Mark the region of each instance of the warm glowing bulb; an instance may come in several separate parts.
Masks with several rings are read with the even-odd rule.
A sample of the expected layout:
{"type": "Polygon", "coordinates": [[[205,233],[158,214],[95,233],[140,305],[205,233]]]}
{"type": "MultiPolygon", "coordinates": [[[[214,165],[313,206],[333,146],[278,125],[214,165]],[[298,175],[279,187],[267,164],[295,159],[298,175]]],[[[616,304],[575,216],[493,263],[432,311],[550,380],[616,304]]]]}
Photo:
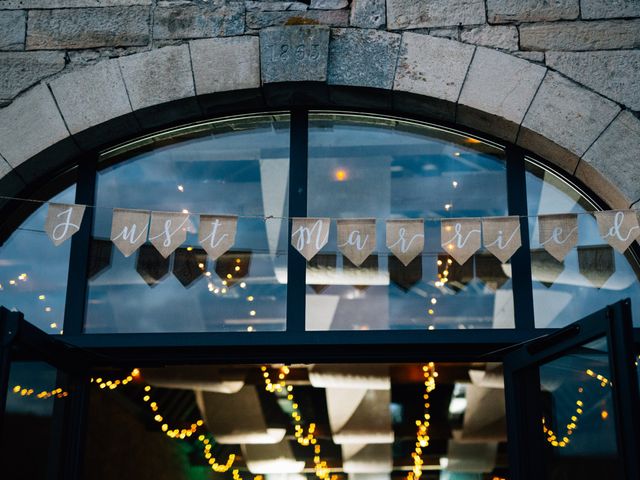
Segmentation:
{"type": "Polygon", "coordinates": [[[340,168],[335,171],[334,176],[336,180],[340,182],[344,181],[348,179],[348,174],[346,170],[341,168],[340,168]]]}

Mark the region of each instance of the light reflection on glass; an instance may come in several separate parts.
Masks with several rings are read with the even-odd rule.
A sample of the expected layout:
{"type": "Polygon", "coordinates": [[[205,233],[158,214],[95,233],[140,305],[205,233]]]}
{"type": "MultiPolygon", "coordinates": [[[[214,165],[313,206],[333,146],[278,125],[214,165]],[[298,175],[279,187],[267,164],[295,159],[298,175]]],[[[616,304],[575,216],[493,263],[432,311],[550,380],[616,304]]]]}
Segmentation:
{"type": "Polygon", "coordinates": [[[385,218],[441,218],[498,216],[507,214],[506,177],[502,149],[446,131],[413,123],[363,115],[311,113],[309,137],[308,217],[377,218],[377,244],[374,253],[358,268],[338,252],[334,222],[327,244],[307,266],[307,328],[315,330],[374,329],[503,328],[513,328],[513,313],[509,264],[504,266],[487,252],[481,251],[462,266],[454,265],[440,246],[439,222],[425,222],[425,253],[406,267],[387,251],[385,244],[385,218]]]}
{"type": "MultiPolygon", "coordinates": [[[[96,200],[98,207],[95,218],[86,325],[86,332],[260,331],[284,329],[286,307],[287,223],[280,218],[287,215],[289,148],[289,117],[284,116],[259,116],[221,121],[179,132],[185,137],[172,138],[167,134],[161,135],[152,151],[126,153],[128,160],[104,168],[98,175],[96,200]],[[109,243],[112,207],[167,211],[180,211],[191,214],[185,243],[165,260],[149,242],[127,259],[109,243]],[[210,260],[198,242],[199,214],[239,215],[236,241],[232,249],[214,261],[210,260]],[[250,304],[246,298],[249,293],[255,300],[250,304]]],[[[107,154],[103,161],[107,164],[114,161],[107,154]]]]}
{"type": "Polygon", "coordinates": [[[601,238],[595,218],[587,213],[594,209],[578,192],[552,174],[530,161],[527,165],[526,179],[529,219],[535,324],[540,328],[555,328],[567,325],[622,299],[631,298],[635,326],[640,325],[640,286],[638,282],[638,271],[634,271],[635,260],[615,251],[601,238]],[[537,215],[555,213],[578,213],[579,240],[577,248],[572,249],[563,262],[558,262],[543,249],[538,240],[537,215]]]}
{"type": "MultiPolygon", "coordinates": [[[[0,304],[11,310],[23,312],[26,320],[48,333],[59,334],[63,328],[71,239],[56,247],[45,233],[44,228],[48,207],[45,203],[31,214],[27,220],[14,232],[0,249],[0,304]]],[[[52,202],[67,203],[75,203],[75,186],[71,186],[51,199],[52,202]]]]}

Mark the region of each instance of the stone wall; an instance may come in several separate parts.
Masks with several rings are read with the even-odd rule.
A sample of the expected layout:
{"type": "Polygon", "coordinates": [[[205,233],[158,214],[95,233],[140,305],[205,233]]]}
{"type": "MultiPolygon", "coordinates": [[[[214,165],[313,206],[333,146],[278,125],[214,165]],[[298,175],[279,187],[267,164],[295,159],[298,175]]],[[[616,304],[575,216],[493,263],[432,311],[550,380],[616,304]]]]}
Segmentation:
{"type": "Polygon", "coordinates": [[[394,32],[411,31],[501,50],[545,65],[561,74],[636,112],[640,111],[640,0],[310,0],[300,1],[242,0],[0,0],[0,105],[6,105],[21,92],[41,80],[98,60],[181,43],[194,39],[258,34],[259,30],[271,26],[306,24],[385,30],[394,32]]]}
{"type": "MultiPolygon", "coordinates": [[[[594,190],[618,205],[640,198],[640,120],[640,0],[314,0],[292,1],[252,0],[0,0],[0,107],[0,177],[57,141],[74,137],[67,147],[71,153],[88,148],[82,129],[160,103],[222,91],[253,88],[279,81],[323,81],[330,85],[361,86],[416,94],[442,101],[441,107],[424,113],[495,134],[537,152],[593,186],[594,190]],[[266,27],[320,25],[304,31],[318,38],[296,42],[319,51],[272,51],[287,44],[276,38],[283,30],[266,27]],[[23,133],[36,124],[48,132],[46,142],[35,132],[14,143],[18,125],[23,133]],[[606,195],[613,184],[623,195],[606,195]],[[325,55],[325,63],[312,61],[316,53],[325,55]],[[84,85],[84,98],[78,98],[77,85],[84,85]],[[284,56],[297,62],[271,62],[284,56]],[[605,179],[592,175],[594,167],[605,179]]],[[[159,120],[156,111],[146,119],[138,113],[131,130],[153,121],[159,120]]],[[[30,171],[26,168],[17,173],[22,181],[29,183],[30,171]]],[[[184,104],[186,118],[192,105],[184,104]]]]}

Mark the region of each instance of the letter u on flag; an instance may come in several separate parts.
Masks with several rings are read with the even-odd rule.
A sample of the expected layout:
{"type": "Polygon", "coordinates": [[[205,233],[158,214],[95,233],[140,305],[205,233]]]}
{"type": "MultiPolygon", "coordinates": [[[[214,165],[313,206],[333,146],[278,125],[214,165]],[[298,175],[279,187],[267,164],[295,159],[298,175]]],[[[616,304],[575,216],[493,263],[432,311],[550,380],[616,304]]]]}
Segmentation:
{"type": "Polygon", "coordinates": [[[63,243],[79,230],[85,210],[85,205],[66,204],[50,203],[48,207],[47,217],[45,223],[45,230],[49,237],[56,247],[63,243]]]}
{"type": "Polygon", "coordinates": [[[415,258],[422,253],[424,246],[424,219],[392,219],[386,221],[386,247],[406,266],[415,258]]]}
{"type": "Polygon", "coordinates": [[[518,216],[510,216],[506,217],[490,217],[482,219],[483,241],[484,247],[503,263],[508,261],[521,245],[520,220],[518,216]]]}
{"type": "Polygon", "coordinates": [[[344,219],[342,220],[337,220],[338,247],[345,257],[347,257],[355,266],[360,266],[374,250],[376,245],[376,223],[375,219],[344,219]]]}
{"type": "Polygon", "coordinates": [[[478,219],[464,218],[458,219],[442,220],[441,227],[441,247],[462,266],[481,246],[481,223],[478,219]]]}
{"type": "Polygon", "coordinates": [[[620,253],[623,253],[629,246],[640,234],[640,228],[636,212],[632,210],[619,210],[615,211],[603,211],[594,213],[598,226],[601,237],[620,253]]]}
{"type": "Polygon", "coordinates": [[[226,216],[200,215],[198,239],[200,244],[204,249],[212,260],[215,260],[231,248],[235,242],[237,227],[237,216],[226,216]]]}
{"type": "Polygon", "coordinates": [[[140,246],[146,242],[149,222],[149,212],[140,210],[114,209],[113,211],[111,235],[110,239],[126,258],[136,251],[140,246]]]}
{"type": "Polygon", "coordinates": [[[562,262],[568,253],[578,242],[578,223],[576,214],[555,214],[553,215],[542,215],[538,217],[539,238],[539,242],[549,254],[550,254],[557,260],[562,262]]]}
{"type": "Polygon", "coordinates": [[[294,248],[309,261],[321,250],[328,240],[330,228],[330,218],[292,218],[291,243],[294,248]]]}

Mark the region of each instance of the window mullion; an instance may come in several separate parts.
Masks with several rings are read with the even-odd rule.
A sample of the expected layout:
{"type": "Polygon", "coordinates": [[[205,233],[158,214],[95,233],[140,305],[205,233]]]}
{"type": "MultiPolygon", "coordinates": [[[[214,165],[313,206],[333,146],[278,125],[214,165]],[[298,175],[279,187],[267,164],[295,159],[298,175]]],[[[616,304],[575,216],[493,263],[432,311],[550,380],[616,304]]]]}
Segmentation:
{"type": "MultiPolygon", "coordinates": [[[[290,128],[290,145],[288,214],[289,218],[307,216],[307,185],[308,163],[308,111],[304,109],[296,109],[291,111],[290,128]]],[[[294,332],[303,332],[305,328],[305,318],[306,260],[294,248],[288,241],[287,311],[287,331],[294,332]]],[[[288,220],[288,239],[291,239],[291,220],[288,220]]]]}
{"type": "Polygon", "coordinates": [[[514,310],[515,327],[521,329],[535,329],[535,323],[533,305],[533,297],[531,267],[531,253],[530,248],[525,168],[524,151],[516,146],[507,146],[506,151],[506,156],[508,207],[509,215],[520,215],[520,226],[522,245],[511,258],[512,276],[512,286],[514,310]]]}

